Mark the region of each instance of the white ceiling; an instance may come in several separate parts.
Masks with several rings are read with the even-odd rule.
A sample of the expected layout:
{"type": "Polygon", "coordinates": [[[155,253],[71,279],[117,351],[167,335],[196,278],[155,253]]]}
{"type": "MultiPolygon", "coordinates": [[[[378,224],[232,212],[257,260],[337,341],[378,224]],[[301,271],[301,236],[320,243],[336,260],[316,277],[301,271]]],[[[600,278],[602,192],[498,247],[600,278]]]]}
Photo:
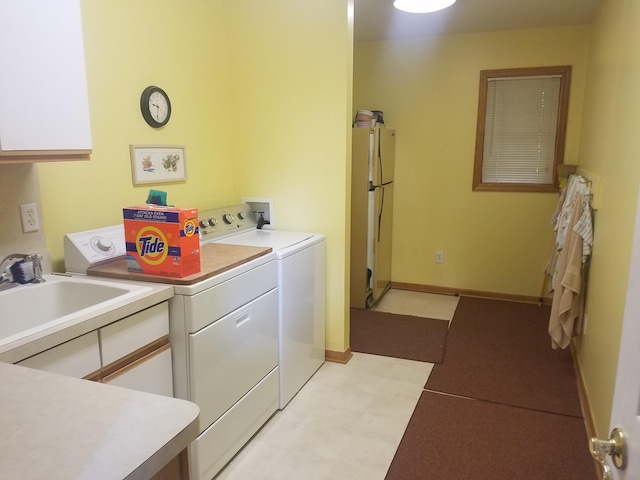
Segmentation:
{"type": "Polygon", "coordinates": [[[459,0],[452,6],[442,11],[424,14],[414,14],[402,12],[393,8],[393,0],[354,0],[355,5],[354,22],[354,33],[356,42],[451,34],[556,26],[588,24],[592,22],[601,4],[601,0],[459,0]]]}

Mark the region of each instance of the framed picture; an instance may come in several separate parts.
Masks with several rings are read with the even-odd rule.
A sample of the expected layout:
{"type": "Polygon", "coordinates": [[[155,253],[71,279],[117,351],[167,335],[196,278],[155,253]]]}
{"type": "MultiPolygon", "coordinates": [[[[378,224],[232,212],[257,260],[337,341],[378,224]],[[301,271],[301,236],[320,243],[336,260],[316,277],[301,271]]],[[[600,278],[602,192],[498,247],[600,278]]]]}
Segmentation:
{"type": "Polygon", "coordinates": [[[185,148],[184,146],[143,145],[130,145],[130,152],[132,176],[133,185],[183,181],[187,179],[185,148]]]}

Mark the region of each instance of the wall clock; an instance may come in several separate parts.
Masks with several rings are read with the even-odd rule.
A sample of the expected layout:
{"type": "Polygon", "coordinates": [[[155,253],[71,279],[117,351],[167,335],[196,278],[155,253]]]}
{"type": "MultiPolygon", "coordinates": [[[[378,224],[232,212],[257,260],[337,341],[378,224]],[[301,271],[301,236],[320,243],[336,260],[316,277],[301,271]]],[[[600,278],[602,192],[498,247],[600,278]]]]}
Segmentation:
{"type": "Polygon", "coordinates": [[[156,86],[149,86],[143,90],[140,100],[140,107],[142,115],[145,120],[151,127],[158,128],[167,124],[171,115],[171,104],[168,96],[164,90],[156,86]]]}

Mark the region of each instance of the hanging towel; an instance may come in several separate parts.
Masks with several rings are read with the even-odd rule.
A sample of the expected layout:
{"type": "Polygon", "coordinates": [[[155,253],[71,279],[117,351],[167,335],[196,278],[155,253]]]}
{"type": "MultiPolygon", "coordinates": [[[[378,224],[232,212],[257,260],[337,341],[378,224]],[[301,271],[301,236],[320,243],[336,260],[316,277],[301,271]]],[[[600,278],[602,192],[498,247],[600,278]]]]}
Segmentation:
{"type": "Polygon", "coordinates": [[[584,225],[580,225],[578,221],[587,222],[583,217],[585,206],[590,218],[589,206],[582,194],[578,194],[572,209],[571,215],[565,231],[563,246],[558,258],[557,279],[554,292],[549,325],[549,333],[551,337],[552,349],[565,348],[570,344],[571,338],[581,330],[583,307],[582,285],[583,281],[583,256],[584,239],[575,227],[580,226],[580,231],[584,230],[584,225]]]}
{"type": "Polygon", "coordinates": [[[567,189],[568,183],[561,191],[554,213],[552,216],[551,221],[554,231],[554,238],[544,271],[545,274],[548,279],[547,283],[549,287],[549,293],[554,290],[556,282],[556,273],[558,265],[559,255],[561,250],[558,245],[558,221],[563,210],[564,205],[568,188],[567,189]]]}
{"type": "Polygon", "coordinates": [[[591,255],[593,242],[593,230],[591,206],[589,200],[591,195],[587,194],[584,194],[582,201],[582,212],[581,216],[574,227],[574,231],[580,235],[583,240],[583,244],[582,259],[583,263],[586,262],[587,258],[591,255]]]}

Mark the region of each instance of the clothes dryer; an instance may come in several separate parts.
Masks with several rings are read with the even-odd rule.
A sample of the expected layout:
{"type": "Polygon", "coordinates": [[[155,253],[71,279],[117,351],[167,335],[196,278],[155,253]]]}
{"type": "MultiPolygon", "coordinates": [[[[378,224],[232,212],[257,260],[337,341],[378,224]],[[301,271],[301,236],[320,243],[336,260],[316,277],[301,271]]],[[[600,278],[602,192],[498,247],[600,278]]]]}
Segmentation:
{"type": "Polygon", "coordinates": [[[325,236],[321,234],[259,229],[256,214],[247,203],[234,206],[199,212],[201,243],[214,242],[248,246],[271,247],[276,256],[278,271],[279,346],[278,351],[279,377],[279,408],[283,409],[325,361],[325,309],[326,245],[325,236]]]}

